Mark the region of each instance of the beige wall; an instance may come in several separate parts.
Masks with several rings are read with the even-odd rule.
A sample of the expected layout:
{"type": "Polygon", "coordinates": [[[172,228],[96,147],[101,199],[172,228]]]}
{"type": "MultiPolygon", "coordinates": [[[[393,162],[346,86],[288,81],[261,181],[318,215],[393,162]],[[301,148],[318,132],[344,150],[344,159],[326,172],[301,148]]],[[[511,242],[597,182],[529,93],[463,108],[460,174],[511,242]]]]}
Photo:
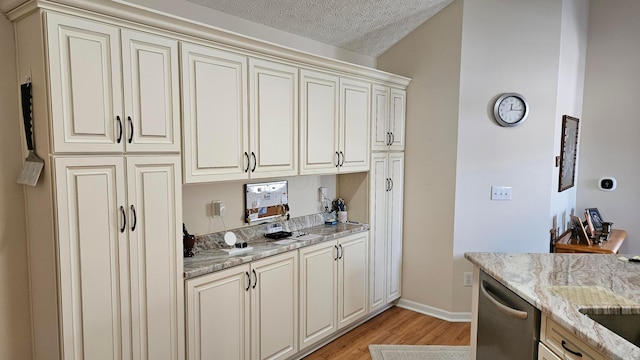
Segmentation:
{"type": "Polygon", "coordinates": [[[4,17],[0,16],[0,93],[0,122],[2,126],[0,133],[0,191],[0,359],[31,359],[31,327],[29,299],[29,282],[28,275],[25,212],[23,186],[15,183],[22,165],[22,143],[20,139],[22,135],[19,125],[22,116],[18,111],[18,86],[16,76],[14,33],[12,24],[4,17]]]}
{"type": "Polygon", "coordinates": [[[407,112],[405,162],[403,277],[403,299],[442,309],[450,309],[451,297],[454,206],[456,169],[458,118],[458,107],[462,21],[462,0],[454,2],[406,37],[378,59],[378,68],[413,78],[407,90],[407,112]]]}
{"type": "Polygon", "coordinates": [[[638,39],[640,32],[640,2],[636,0],[591,0],[589,28],[583,116],[581,120],[580,165],[580,175],[578,181],[578,199],[577,208],[580,212],[589,207],[597,207],[605,219],[614,222],[614,227],[624,229],[628,232],[628,238],[622,248],[623,253],[640,253],[640,227],[638,205],[640,201],[640,142],[637,138],[640,134],[640,123],[637,108],[640,92],[640,43],[638,39]],[[605,176],[612,176],[618,179],[617,189],[611,193],[597,190],[597,180],[605,176]]]}
{"type": "MultiPolygon", "coordinates": [[[[379,68],[414,78],[408,90],[406,167],[405,178],[404,266],[403,300],[413,302],[416,308],[437,313],[451,319],[460,318],[471,309],[471,289],[463,286],[464,272],[471,271],[471,265],[462,257],[467,251],[548,252],[548,236],[555,213],[566,209],[552,209],[554,163],[558,111],[577,111],[575,105],[580,103],[582,86],[579,66],[568,73],[560,65],[564,60],[584,59],[584,47],[569,56],[561,54],[561,48],[578,46],[585,32],[587,0],[542,1],[512,0],[457,0],[378,59],[379,68]],[[491,115],[492,100],[503,92],[519,92],[528,99],[531,110],[527,123],[515,128],[504,128],[497,125],[491,115]],[[490,201],[490,189],[492,185],[513,187],[513,199],[509,201],[490,201]],[[571,90],[570,96],[558,96],[558,92],[571,90]]],[[[575,193],[566,201],[569,208],[575,206],[575,193]]]]}
{"type": "Polygon", "coordinates": [[[328,192],[328,198],[332,200],[336,197],[336,176],[300,176],[288,178],[215,183],[183,185],[183,221],[190,233],[198,235],[216,232],[248,226],[244,222],[244,184],[284,180],[288,181],[290,213],[291,217],[296,217],[318,213],[322,211],[319,193],[319,187],[326,187],[328,192]],[[211,216],[211,205],[213,201],[222,201],[226,209],[223,218],[211,216]]]}

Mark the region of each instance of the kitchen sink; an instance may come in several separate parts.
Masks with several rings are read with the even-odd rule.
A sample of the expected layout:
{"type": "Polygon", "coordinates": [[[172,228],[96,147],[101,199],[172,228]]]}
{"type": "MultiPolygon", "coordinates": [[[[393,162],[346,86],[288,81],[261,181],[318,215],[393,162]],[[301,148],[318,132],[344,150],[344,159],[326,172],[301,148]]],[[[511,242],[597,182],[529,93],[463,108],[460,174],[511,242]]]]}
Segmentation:
{"type": "Polygon", "coordinates": [[[631,314],[617,313],[601,314],[595,313],[595,310],[591,309],[580,309],[579,311],[587,316],[591,319],[605,327],[640,348],[640,314],[631,314]]]}

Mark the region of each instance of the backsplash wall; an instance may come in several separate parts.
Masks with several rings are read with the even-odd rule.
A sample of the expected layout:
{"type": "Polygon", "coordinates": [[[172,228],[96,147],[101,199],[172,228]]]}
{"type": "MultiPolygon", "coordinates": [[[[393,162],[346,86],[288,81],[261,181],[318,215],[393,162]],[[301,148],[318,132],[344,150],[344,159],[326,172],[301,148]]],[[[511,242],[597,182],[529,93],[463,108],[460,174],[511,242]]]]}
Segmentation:
{"type": "Polygon", "coordinates": [[[290,217],[298,217],[318,213],[322,211],[319,193],[319,187],[326,187],[330,201],[336,197],[336,175],[328,175],[326,176],[300,176],[285,178],[263,179],[229,182],[183,185],[183,220],[190,234],[201,235],[222,231],[232,229],[248,226],[244,221],[244,184],[284,180],[288,181],[290,217]],[[222,201],[225,207],[224,217],[212,217],[212,201],[222,201]]]}

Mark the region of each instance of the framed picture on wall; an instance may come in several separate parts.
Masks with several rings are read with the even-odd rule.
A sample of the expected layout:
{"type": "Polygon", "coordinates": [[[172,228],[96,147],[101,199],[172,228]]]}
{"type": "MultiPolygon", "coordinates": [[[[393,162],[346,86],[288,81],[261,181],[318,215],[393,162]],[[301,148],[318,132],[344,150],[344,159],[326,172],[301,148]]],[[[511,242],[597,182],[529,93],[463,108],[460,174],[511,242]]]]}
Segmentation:
{"type": "Polygon", "coordinates": [[[575,172],[577,160],[577,147],[578,141],[579,119],[564,114],[562,123],[561,150],[559,164],[559,184],[558,193],[575,186],[575,172]]]}

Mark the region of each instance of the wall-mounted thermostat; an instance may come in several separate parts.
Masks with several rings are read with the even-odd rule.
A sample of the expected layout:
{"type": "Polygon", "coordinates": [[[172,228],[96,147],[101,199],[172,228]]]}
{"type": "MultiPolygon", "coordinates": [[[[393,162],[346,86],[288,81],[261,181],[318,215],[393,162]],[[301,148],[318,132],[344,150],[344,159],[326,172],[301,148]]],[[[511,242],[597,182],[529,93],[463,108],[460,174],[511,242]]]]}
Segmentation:
{"type": "Polygon", "coordinates": [[[604,177],[598,180],[598,187],[600,190],[607,191],[612,191],[616,189],[617,183],[616,179],[612,177],[604,177]]]}

